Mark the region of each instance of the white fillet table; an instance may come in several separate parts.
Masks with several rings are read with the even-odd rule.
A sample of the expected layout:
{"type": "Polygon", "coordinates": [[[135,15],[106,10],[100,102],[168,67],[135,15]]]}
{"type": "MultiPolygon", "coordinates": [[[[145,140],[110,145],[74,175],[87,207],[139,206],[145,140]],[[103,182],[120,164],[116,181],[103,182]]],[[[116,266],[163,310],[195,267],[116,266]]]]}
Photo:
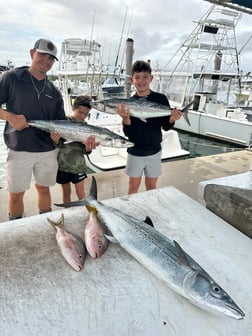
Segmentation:
{"type": "Polygon", "coordinates": [[[252,240],[190,198],[173,187],[168,187],[152,191],[106,200],[105,204],[113,206],[143,220],[148,214],[152,219],[155,227],[173,240],[174,239],[223,287],[246,314],[245,320],[236,320],[222,316],[217,316],[200,309],[170,289],[135,260],[118,245],[110,243],[108,250],[100,259],[91,259],[88,255],[82,272],[75,272],[65,261],[57,248],[54,229],[47,222],[47,216],[56,221],[64,211],[66,230],[82,235],[88,212],[84,207],[61,209],[48,214],[38,215],[0,224],[0,262],[1,266],[0,279],[0,336],[28,336],[33,335],[70,336],[138,336],[180,336],[185,335],[196,336],[252,336],[252,240]]]}

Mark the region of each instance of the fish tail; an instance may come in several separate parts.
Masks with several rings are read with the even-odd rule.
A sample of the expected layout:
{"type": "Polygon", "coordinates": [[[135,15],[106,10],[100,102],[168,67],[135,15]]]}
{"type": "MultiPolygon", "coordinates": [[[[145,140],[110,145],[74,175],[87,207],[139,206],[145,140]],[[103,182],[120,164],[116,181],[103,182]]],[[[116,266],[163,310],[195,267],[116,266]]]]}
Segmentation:
{"type": "Polygon", "coordinates": [[[89,205],[92,200],[97,200],[97,185],[96,180],[93,175],[92,177],[92,181],[90,189],[90,192],[88,197],[82,200],[74,201],[67,203],[54,203],[54,205],[61,207],[81,206],[85,206],[89,205]]]}
{"type": "Polygon", "coordinates": [[[102,100],[99,100],[92,102],[91,105],[94,109],[96,109],[101,112],[106,112],[106,108],[105,104],[102,100]]]}
{"type": "Polygon", "coordinates": [[[97,212],[97,211],[94,205],[88,204],[86,206],[87,210],[88,208],[89,213],[93,213],[96,214],[97,212]]]}
{"type": "Polygon", "coordinates": [[[63,227],[64,225],[64,215],[62,212],[61,216],[57,222],[54,221],[48,218],[47,219],[48,222],[54,227],[63,227]]]}
{"type": "Polygon", "coordinates": [[[189,126],[191,126],[190,121],[188,116],[188,112],[189,108],[193,105],[194,101],[194,100],[192,101],[185,106],[181,111],[183,114],[184,119],[185,119],[189,126]]]}

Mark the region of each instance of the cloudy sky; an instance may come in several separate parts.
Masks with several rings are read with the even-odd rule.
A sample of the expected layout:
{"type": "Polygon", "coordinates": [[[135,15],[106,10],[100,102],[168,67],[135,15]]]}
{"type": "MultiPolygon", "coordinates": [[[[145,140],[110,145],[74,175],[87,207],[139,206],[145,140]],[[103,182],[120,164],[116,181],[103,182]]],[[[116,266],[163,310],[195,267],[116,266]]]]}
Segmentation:
{"type": "MultiPolygon", "coordinates": [[[[134,38],[134,59],[151,59],[152,63],[157,63],[163,66],[178,47],[188,36],[196,25],[196,23],[212,5],[208,2],[203,0],[105,0],[42,0],[38,1],[18,0],[0,0],[1,9],[0,32],[0,63],[4,63],[8,60],[13,61],[16,66],[28,64],[30,59],[29,50],[37,39],[44,37],[48,38],[55,42],[59,50],[64,39],[72,37],[94,39],[103,46],[103,63],[113,63],[119,49],[120,38],[122,42],[120,50],[124,50],[126,38],[134,38]]],[[[251,71],[252,47],[252,39],[248,40],[252,34],[251,15],[243,14],[236,31],[238,46],[238,50],[246,44],[242,51],[241,68],[245,71],[251,71]]]]}

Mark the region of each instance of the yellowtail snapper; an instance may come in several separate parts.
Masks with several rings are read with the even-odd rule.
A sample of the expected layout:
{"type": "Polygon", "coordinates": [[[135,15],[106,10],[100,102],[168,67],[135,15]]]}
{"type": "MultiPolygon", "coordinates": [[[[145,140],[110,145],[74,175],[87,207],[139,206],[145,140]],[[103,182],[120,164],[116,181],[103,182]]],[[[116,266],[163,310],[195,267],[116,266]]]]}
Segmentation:
{"type": "Polygon", "coordinates": [[[86,248],[89,254],[92,258],[98,258],[102,256],[104,254],[108,247],[109,242],[105,235],[105,226],[98,220],[97,216],[97,212],[96,208],[90,205],[86,205],[89,212],[89,217],[85,225],[84,233],[84,237],[86,248]]]}
{"type": "Polygon", "coordinates": [[[79,271],[83,269],[86,256],[86,252],[84,243],[81,238],[75,235],[70,233],[64,229],[64,215],[62,214],[58,222],[53,221],[47,217],[48,222],[56,229],[56,240],[60,251],[65,259],[68,263],[70,265],[77,271],[79,271]]]}

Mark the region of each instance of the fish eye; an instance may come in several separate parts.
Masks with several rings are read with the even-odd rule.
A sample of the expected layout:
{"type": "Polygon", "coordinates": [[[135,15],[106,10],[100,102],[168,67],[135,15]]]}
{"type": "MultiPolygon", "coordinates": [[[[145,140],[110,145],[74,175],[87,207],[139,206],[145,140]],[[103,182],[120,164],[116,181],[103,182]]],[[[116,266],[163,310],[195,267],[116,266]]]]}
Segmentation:
{"type": "Polygon", "coordinates": [[[218,285],[214,284],[211,286],[212,295],[216,297],[217,298],[221,298],[222,296],[222,290],[218,285]]]}
{"type": "Polygon", "coordinates": [[[79,259],[82,259],[82,255],[79,255],[79,259]]]}

